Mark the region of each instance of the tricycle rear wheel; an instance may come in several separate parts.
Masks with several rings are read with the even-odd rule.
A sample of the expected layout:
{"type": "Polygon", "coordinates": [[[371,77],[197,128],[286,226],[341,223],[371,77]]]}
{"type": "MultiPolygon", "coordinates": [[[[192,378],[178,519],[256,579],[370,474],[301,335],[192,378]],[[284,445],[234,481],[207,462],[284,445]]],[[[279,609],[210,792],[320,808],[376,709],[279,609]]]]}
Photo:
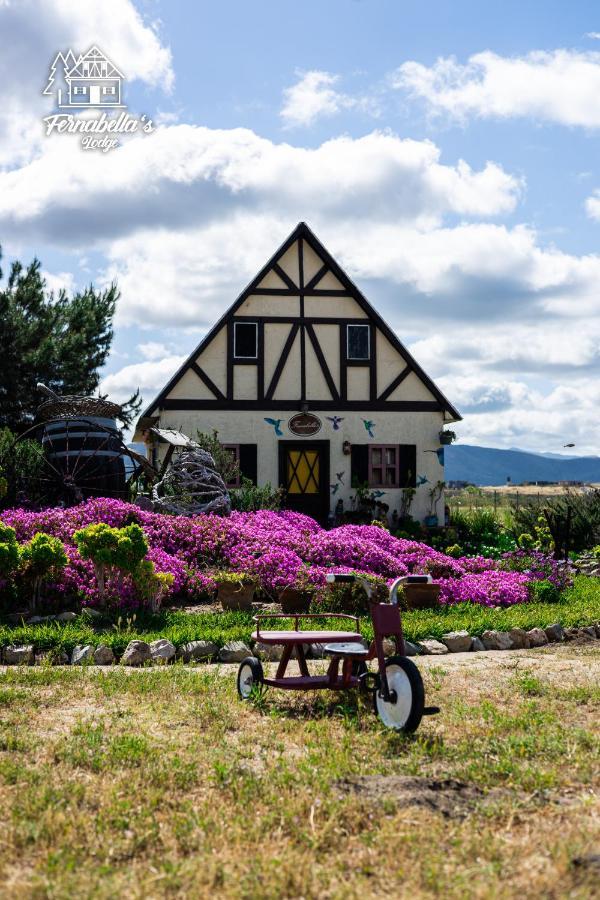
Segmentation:
{"type": "Polygon", "coordinates": [[[247,657],[241,663],[238,670],[237,683],[238,694],[241,700],[248,700],[250,697],[255,686],[263,683],[264,679],[264,674],[261,662],[256,657],[247,657]]]}
{"type": "Polygon", "coordinates": [[[418,668],[410,659],[400,656],[389,657],[385,662],[388,685],[391,696],[387,701],[382,697],[380,686],[374,693],[374,710],[384,725],[388,728],[407,733],[414,732],[420,724],[424,708],[424,685],[418,668]]]}

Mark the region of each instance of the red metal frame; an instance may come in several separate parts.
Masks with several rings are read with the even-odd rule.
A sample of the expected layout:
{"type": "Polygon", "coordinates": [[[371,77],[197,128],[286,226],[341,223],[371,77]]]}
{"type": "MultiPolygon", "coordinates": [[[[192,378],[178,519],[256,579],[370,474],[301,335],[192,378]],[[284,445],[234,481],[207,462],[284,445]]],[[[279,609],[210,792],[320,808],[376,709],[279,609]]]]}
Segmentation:
{"type": "MultiPolygon", "coordinates": [[[[360,640],[359,617],[346,614],[300,614],[288,614],[258,615],[254,617],[257,627],[252,639],[268,644],[283,644],[284,650],[274,678],[264,678],[265,685],[292,690],[348,690],[359,686],[359,678],[352,673],[354,659],[352,655],[332,658],[325,675],[310,675],[303,645],[322,643],[342,643],[360,640]],[[299,626],[300,619],[320,619],[349,619],[355,623],[356,632],[342,631],[300,631],[299,626]],[[260,622],[269,619],[294,619],[295,630],[283,631],[260,631],[260,622]],[[294,653],[300,670],[300,676],[286,676],[287,667],[294,653]],[[340,661],[343,669],[340,674],[340,661]]],[[[373,603],[370,608],[374,637],[364,661],[368,661],[377,658],[382,694],[387,698],[389,694],[387,681],[383,643],[384,637],[394,638],[397,654],[406,655],[399,609],[396,604],[373,603]]]]}

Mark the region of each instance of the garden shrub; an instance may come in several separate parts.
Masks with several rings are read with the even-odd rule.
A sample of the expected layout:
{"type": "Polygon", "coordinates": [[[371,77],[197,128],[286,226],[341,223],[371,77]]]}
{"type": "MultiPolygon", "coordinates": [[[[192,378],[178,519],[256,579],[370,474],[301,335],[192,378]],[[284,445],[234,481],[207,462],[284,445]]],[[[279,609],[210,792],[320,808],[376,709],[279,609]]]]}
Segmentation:
{"type": "MultiPolygon", "coordinates": [[[[562,548],[562,553],[573,550],[581,552],[592,547],[600,537],[600,488],[583,493],[567,489],[563,496],[547,497],[524,505],[520,504],[518,509],[514,504],[512,511],[516,533],[524,532],[534,534],[540,529],[545,529],[550,533],[548,517],[552,523],[552,528],[555,534],[567,539],[567,546],[562,548]],[[569,525],[567,534],[567,520],[569,525]]],[[[550,549],[549,541],[546,546],[538,549],[550,549]]],[[[549,539],[556,543],[552,534],[549,539]]],[[[542,536],[538,535],[538,543],[542,536]]]]}
{"type": "Polygon", "coordinates": [[[554,603],[559,602],[561,597],[561,591],[557,585],[547,579],[543,579],[538,581],[534,581],[529,584],[529,594],[531,602],[554,603]]]}
{"type": "Polygon", "coordinates": [[[41,598],[41,592],[44,582],[57,579],[68,561],[64,546],[60,539],[38,531],[30,541],[21,548],[21,570],[26,580],[31,583],[30,608],[33,612],[38,606],[41,598]]]}
{"type": "Polygon", "coordinates": [[[148,551],[148,545],[141,527],[136,524],[131,524],[119,529],[111,527],[105,523],[97,523],[77,531],[72,536],[82,558],[92,560],[97,582],[100,605],[105,607],[109,580],[116,580],[118,587],[126,574],[135,574],[148,551]]]}

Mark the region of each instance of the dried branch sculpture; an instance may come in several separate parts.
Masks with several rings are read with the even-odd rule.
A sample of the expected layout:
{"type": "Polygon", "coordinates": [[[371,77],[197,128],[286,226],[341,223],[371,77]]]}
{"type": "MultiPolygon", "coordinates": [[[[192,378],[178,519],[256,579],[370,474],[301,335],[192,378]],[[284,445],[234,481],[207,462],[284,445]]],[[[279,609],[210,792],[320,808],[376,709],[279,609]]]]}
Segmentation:
{"type": "Polygon", "coordinates": [[[216,470],[213,457],[205,450],[191,442],[174,459],[161,480],[155,483],[152,492],[153,503],[155,511],[190,516],[202,513],[215,513],[227,516],[231,510],[230,497],[223,479],[216,470]]]}

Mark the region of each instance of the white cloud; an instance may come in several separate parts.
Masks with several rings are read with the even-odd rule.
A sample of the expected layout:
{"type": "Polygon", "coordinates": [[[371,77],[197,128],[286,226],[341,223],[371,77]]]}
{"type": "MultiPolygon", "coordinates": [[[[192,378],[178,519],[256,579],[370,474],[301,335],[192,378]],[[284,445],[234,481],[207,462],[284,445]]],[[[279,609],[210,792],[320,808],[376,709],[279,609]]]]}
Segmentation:
{"type": "Polygon", "coordinates": [[[147,360],[154,360],[166,357],[170,355],[170,350],[163,343],[157,342],[148,342],[137,345],[138,352],[147,360]]]}
{"type": "Polygon", "coordinates": [[[600,221],[600,189],[596,189],[591,196],[586,199],[585,203],[585,207],[588,217],[594,220],[600,221]]]}
{"type": "Polygon", "coordinates": [[[185,360],[185,356],[172,355],[164,358],[128,365],[116,372],[104,377],[99,388],[99,392],[107,395],[117,402],[124,402],[139,388],[147,400],[155,394],[164,386],[185,360]]]}
{"type": "Polygon", "coordinates": [[[446,114],[454,119],[464,120],[471,116],[486,118],[526,117],[571,126],[600,127],[600,53],[593,51],[584,52],[565,49],[550,51],[533,51],[523,57],[503,57],[490,51],[475,54],[463,65],[452,57],[440,58],[430,67],[414,61],[404,62],[391,77],[392,86],[409,91],[414,96],[426,101],[432,112],[446,114]]]}
{"type": "Polygon", "coordinates": [[[595,40],[600,40],[600,32],[593,31],[585,33],[585,37],[595,40]]]}
{"type": "Polygon", "coordinates": [[[340,76],[324,71],[312,70],[305,72],[298,72],[298,81],[283,91],[284,102],[280,114],[286,127],[292,127],[312,125],[319,118],[334,116],[344,110],[353,109],[377,115],[378,108],[374,98],[366,96],[355,96],[336,90],[334,86],[340,82],[340,76]]]}
{"type": "Polygon", "coordinates": [[[61,290],[64,290],[71,295],[75,290],[75,279],[73,273],[67,272],[52,273],[42,269],[41,273],[46,283],[46,287],[48,291],[54,292],[55,296],[59,294],[61,290]]]}
{"type": "Polygon", "coordinates": [[[174,83],[170,49],[163,45],[154,27],[144,21],[131,0],[77,0],[9,0],[0,5],[0,80],[3,100],[0,110],[0,167],[22,163],[34,157],[45,143],[41,119],[52,110],[52,99],[42,95],[52,61],[58,52],[72,48],[75,53],[84,52],[96,43],[123,72],[127,80],[139,79],[152,86],[169,91],[174,83]]]}
{"type": "Polygon", "coordinates": [[[362,219],[388,220],[430,227],[449,214],[483,217],[512,212],[522,189],[522,182],[491,161],[476,172],[462,159],[455,165],[443,165],[439,148],[430,141],[402,139],[390,132],[377,131],[360,138],[341,137],[327,141],[313,149],[271,142],[246,129],[216,130],[186,125],[164,126],[151,135],[135,137],[109,154],[81,153],[77,141],[60,134],[48,142],[41,157],[20,169],[0,174],[0,226],[14,234],[24,231],[70,246],[87,247],[147,228],[190,228],[235,214],[260,209],[288,217],[312,209],[354,219],[359,207],[362,219]]]}

